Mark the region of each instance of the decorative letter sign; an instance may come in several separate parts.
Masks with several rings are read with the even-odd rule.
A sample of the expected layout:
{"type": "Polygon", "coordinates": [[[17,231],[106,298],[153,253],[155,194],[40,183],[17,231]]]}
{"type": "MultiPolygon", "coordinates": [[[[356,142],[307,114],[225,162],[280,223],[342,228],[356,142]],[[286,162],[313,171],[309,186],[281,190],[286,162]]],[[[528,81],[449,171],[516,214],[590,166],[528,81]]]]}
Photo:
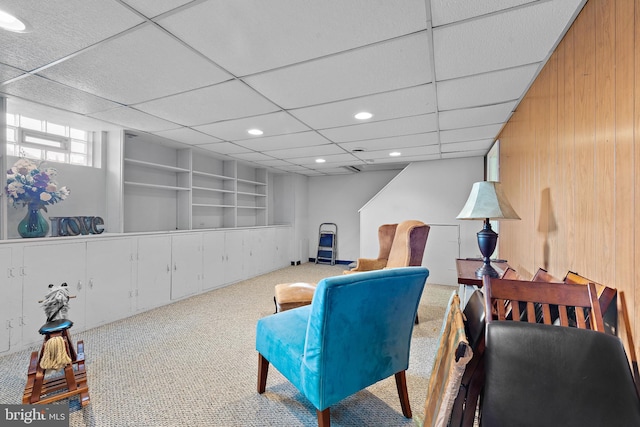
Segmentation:
{"type": "Polygon", "coordinates": [[[71,236],[93,234],[101,234],[104,230],[104,221],[101,217],[89,216],[75,216],[73,217],[49,217],[51,224],[51,236],[71,236]]]}

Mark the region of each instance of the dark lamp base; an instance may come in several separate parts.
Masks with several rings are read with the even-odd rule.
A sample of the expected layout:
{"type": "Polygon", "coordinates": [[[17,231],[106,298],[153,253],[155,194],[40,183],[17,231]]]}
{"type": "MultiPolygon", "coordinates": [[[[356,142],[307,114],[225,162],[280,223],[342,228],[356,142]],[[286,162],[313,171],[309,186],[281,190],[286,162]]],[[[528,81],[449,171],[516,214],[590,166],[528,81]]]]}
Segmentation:
{"type": "Polygon", "coordinates": [[[477,269],[475,273],[477,277],[481,278],[486,275],[487,275],[493,278],[497,278],[500,277],[500,276],[496,270],[489,264],[483,264],[483,266],[477,269]]]}

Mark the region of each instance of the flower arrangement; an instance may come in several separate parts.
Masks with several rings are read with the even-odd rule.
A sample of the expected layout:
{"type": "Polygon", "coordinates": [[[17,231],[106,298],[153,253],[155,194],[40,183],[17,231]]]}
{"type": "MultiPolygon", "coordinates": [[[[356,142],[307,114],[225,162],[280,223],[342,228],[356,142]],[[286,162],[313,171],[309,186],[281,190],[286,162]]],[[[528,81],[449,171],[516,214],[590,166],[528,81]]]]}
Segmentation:
{"type": "Polygon", "coordinates": [[[7,172],[7,184],[5,188],[6,193],[12,202],[14,207],[25,206],[30,205],[35,208],[46,210],[46,205],[53,204],[65,200],[71,191],[65,186],[59,188],[54,179],[57,175],[57,170],[54,168],[41,169],[42,163],[38,166],[31,160],[24,158],[20,158],[7,172]]]}

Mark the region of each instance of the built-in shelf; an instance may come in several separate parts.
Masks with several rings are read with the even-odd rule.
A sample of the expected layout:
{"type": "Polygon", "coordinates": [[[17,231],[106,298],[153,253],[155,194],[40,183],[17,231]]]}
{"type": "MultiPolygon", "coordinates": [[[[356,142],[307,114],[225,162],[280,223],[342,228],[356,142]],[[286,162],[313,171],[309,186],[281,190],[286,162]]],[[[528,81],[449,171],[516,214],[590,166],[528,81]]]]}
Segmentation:
{"type": "Polygon", "coordinates": [[[268,175],[266,169],[254,167],[231,160],[222,160],[187,147],[158,144],[148,139],[125,139],[123,162],[124,212],[124,232],[203,229],[210,228],[227,228],[268,225],[267,215],[268,175]],[[145,215],[140,214],[150,209],[161,214],[145,215]]]}
{"type": "Polygon", "coordinates": [[[179,172],[188,173],[191,171],[188,169],[174,166],[163,164],[133,159],[129,158],[125,158],[124,161],[127,164],[150,168],[167,171],[174,172],[179,172]]]}
{"type": "Polygon", "coordinates": [[[125,181],[124,184],[128,186],[144,187],[148,188],[152,188],[164,190],[186,191],[190,191],[191,189],[183,187],[163,185],[157,184],[153,184],[137,182],[133,182],[125,181]]]}

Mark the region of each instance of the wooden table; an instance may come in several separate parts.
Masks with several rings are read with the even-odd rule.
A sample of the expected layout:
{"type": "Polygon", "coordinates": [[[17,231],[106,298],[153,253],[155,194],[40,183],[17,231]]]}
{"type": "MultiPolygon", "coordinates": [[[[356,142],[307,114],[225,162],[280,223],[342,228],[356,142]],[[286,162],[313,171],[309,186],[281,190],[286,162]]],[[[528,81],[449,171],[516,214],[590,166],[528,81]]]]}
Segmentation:
{"type": "MultiPolygon", "coordinates": [[[[456,266],[458,277],[458,284],[465,285],[474,285],[478,287],[482,287],[482,278],[476,276],[476,270],[483,265],[482,259],[476,258],[467,258],[465,259],[456,259],[456,266]]],[[[509,266],[507,262],[503,260],[491,261],[491,264],[498,273],[501,276],[509,266]]]]}

